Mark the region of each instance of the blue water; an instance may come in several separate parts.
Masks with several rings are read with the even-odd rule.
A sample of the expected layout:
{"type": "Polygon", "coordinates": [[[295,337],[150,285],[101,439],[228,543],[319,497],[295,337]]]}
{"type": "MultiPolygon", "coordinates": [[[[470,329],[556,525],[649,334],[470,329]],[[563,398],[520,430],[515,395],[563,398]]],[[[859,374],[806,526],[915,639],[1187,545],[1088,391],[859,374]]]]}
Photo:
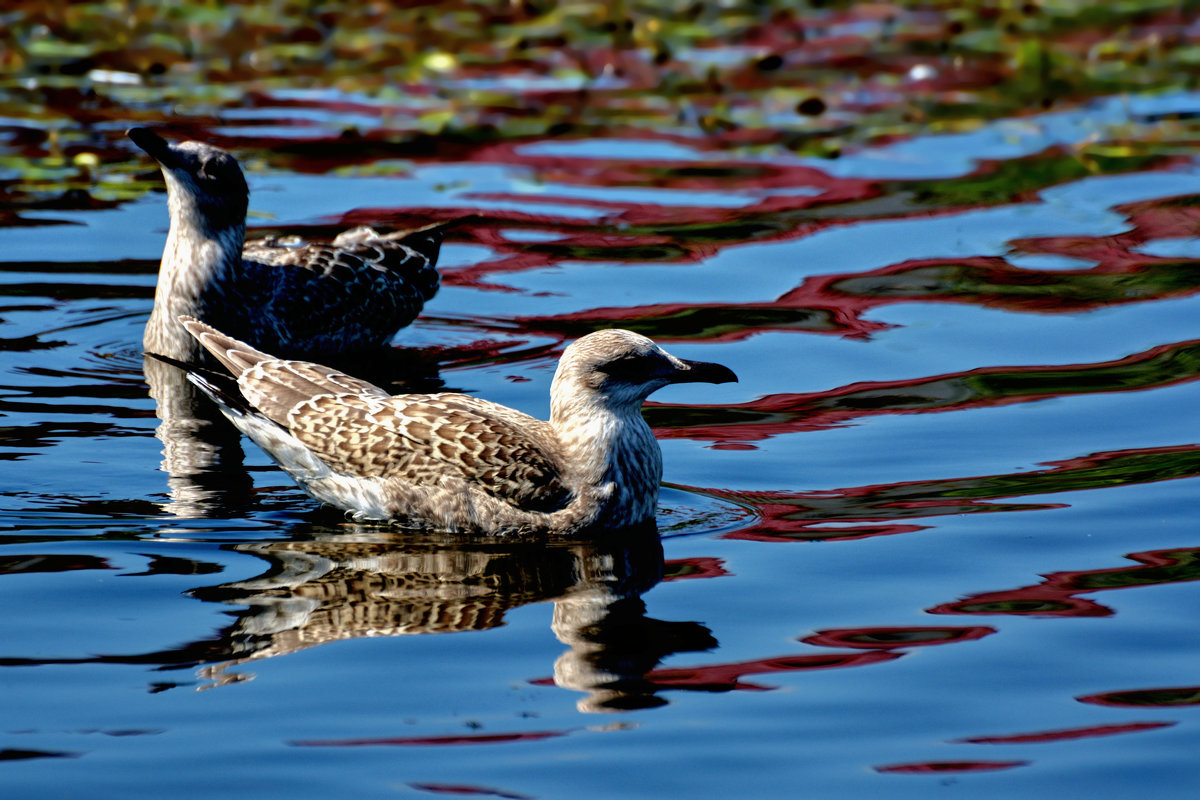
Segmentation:
{"type": "MultiPolygon", "coordinates": [[[[223,502],[190,506],[167,474],[139,351],[166,224],[165,195],[153,190],[110,210],[20,212],[53,227],[0,227],[0,709],[0,784],[6,797],[303,797],[474,794],[499,797],[928,797],[942,788],[971,798],[1195,796],[1200,742],[1200,548],[1193,505],[1200,483],[1194,416],[1200,390],[1186,344],[1200,337],[1200,300],[1181,261],[1157,283],[1138,282],[1155,258],[1195,258],[1191,234],[1147,228],[1114,292],[1098,287],[1113,270],[1050,240],[1070,236],[1095,244],[1135,231],[1131,203],[1166,214],[1197,185],[1194,159],[1067,182],[995,206],[907,212],[893,180],[967,179],[981,160],[1021,158],[1129,123],[1118,102],[994,124],[973,135],[922,138],[823,164],[785,154],[706,154],[680,143],[596,140],[531,144],[503,163],[428,161],[376,175],[289,173],[249,143],[252,225],[304,232],[359,210],[385,227],[391,213],[482,212],[481,221],[443,248],[444,288],[396,346],[436,350],[441,382],[542,416],[560,343],[594,326],[638,325],[679,355],[731,365],[739,384],[671,387],[653,398],[667,468],[657,536],[549,544],[464,541],[354,525],[314,505],[252,445],[222,479],[223,502]],[[804,182],[770,188],[715,180],[709,188],[573,181],[637,162],[670,166],[804,165],[895,190],[895,209],[822,207],[839,224],[809,231],[779,215],[779,235],[695,241],[668,220],[730,225],[762,198],[813,199],[804,182]],[[954,265],[985,256],[1028,272],[983,284],[954,265]],[[1006,280],[1042,302],[1023,306],[998,289],[1006,280]],[[687,256],[647,256],[664,239],[687,256]],[[577,166],[542,172],[547,155],[577,166]]],[[[110,178],[154,175],[129,144],[110,178]]],[[[1138,114],[1153,114],[1155,98],[1138,98],[1138,114]]]]}

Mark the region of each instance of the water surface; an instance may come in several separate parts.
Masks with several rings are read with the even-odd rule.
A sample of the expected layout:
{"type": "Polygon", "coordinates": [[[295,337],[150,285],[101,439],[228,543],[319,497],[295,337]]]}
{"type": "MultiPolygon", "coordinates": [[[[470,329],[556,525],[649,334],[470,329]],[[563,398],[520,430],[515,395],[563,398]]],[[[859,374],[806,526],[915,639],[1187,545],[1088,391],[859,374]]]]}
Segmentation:
{"type": "MultiPolygon", "coordinates": [[[[2,783],[11,797],[477,795],[505,797],[846,796],[922,797],[951,786],[972,797],[1194,795],[1200,706],[1196,497],[1200,464],[1192,411],[1200,402],[1200,331],[1195,94],[1113,96],[991,122],[962,135],[928,132],[851,149],[835,161],[781,148],[711,148],[701,138],[601,131],[393,158],[346,146],[314,159],[324,128],[369,127],[390,103],[348,92],[266,92],[202,132],[237,152],[249,168],[253,233],[320,235],[363,221],[386,228],[475,214],[442,249],[443,290],[398,338],[384,380],[467,391],[543,416],[554,363],[565,342],[601,326],[644,331],[680,356],[730,364],[739,384],[668,388],[646,410],[662,442],[667,472],[656,534],[559,543],[472,541],[353,524],[307,499],[259,450],[226,435],[216,469],[174,475],[144,371],[140,344],[167,222],[161,179],[111,119],[89,129],[100,164],[75,163],[43,185],[22,171],[0,220],[0,663],[2,783]]],[[[5,156],[42,164],[20,143],[46,126],[20,119],[5,127],[5,156]]]]}

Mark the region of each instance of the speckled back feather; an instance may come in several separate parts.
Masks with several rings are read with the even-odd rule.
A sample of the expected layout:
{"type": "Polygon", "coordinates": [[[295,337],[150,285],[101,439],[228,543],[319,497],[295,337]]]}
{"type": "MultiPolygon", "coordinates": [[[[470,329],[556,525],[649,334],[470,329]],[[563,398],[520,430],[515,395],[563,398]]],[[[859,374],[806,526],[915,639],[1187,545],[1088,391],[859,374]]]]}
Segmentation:
{"type": "Polygon", "coordinates": [[[434,484],[444,477],[461,478],[500,499],[531,510],[550,511],[563,507],[570,494],[559,465],[548,449],[531,438],[529,434],[547,424],[529,416],[519,429],[495,413],[495,404],[469,396],[449,393],[377,399],[366,395],[322,395],[294,407],[288,419],[288,430],[334,469],[368,477],[398,478],[418,484],[434,484]]]}
{"type": "Polygon", "coordinates": [[[382,235],[367,227],[355,229],[329,243],[280,244],[272,240],[248,243],[244,250],[241,274],[225,289],[227,313],[208,315],[215,326],[276,354],[322,355],[385,346],[397,329],[411,322],[440,287],[436,263],[446,225],[436,225],[413,231],[382,235]],[[249,308],[259,310],[253,315],[231,313],[249,308]],[[225,326],[218,318],[230,320],[225,326]]]}

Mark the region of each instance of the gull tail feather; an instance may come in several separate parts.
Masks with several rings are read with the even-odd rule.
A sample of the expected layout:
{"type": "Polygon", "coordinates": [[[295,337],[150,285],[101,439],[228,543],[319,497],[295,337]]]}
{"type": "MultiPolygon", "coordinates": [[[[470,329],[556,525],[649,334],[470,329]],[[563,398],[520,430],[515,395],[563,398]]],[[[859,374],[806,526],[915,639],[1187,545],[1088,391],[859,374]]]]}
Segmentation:
{"type": "Polygon", "coordinates": [[[235,376],[239,376],[248,369],[261,362],[275,360],[275,357],[255,349],[245,343],[224,334],[212,327],[190,316],[180,315],[179,321],[213,356],[235,376]]]}
{"type": "Polygon", "coordinates": [[[270,419],[250,404],[242,394],[236,381],[227,374],[148,351],[147,356],[183,370],[187,378],[212,400],[231,423],[260,447],[308,491],[311,484],[328,478],[331,469],[282,426],[270,419]]]}
{"type": "Polygon", "coordinates": [[[188,380],[196,386],[226,412],[239,416],[253,415],[258,413],[242,395],[236,382],[229,374],[217,371],[195,363],[191,363],[153,352],[146,352],[147,356],[177,368],[184,372],[188,380]]]}

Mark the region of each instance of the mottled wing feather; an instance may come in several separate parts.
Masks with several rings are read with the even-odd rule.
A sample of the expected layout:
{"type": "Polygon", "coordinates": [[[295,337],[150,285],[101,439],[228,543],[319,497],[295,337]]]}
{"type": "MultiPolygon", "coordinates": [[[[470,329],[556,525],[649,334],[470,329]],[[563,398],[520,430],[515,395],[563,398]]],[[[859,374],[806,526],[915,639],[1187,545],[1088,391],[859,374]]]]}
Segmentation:
{"type": "Polygon", "coordinates": [[[388,398],[345,394],[315,397],[293,408],[286,423],[293,434],[335,470],[367,477],[393,477],[420,484],[432,485],[444,477],[461,478],[487,493],[529,510],[552,510],[564,506],[570,494],[557,461],[550,454],[544,422],[529,418],[520,420],[507,408],[507,418],[492,413],[493,404],[463,395],[410,395],[388,398]]]}
{"type": "Polygon", "coordinates": [[[412,321],[437,290],[440,281],[435,265],[445,229],[437,227],[383,236],[366,227],[346,232],[332,243],[280,244],[270,240],[246,245],[242,273],[234,292],[247,307],[262,309],[255,319],[245,324],[268,324],[269,331],[255,331],[255,338],[268,350],[317,354],[384,345],[398,329],[412,321]]]}
{"type": "Polygon", "coordinates": [[[390,397],[386,391],[368,382],[315,363],[299,361],[269,360],[254,364],[239,375],[238,381],[243,397],[266,416],[279,424],[288,425],[290,416],[295,408],[315,397],[355,397],[381,399],[390,397]]]}
{"type": "Polygon", "coordinates": [[[288,244],[272,239],[246,243],[243,253],[244,260],[267,266],[296,266],[318,277],[347,281],[365,270],[393,279],[403,279],[418,289],[424,300],[435,295],[438,285],[438,274],[434,268],[447,225],[438,224],[415,230],[381,234],[366,225],[343,232],[331,242],[307,242],[288,244]]]}

